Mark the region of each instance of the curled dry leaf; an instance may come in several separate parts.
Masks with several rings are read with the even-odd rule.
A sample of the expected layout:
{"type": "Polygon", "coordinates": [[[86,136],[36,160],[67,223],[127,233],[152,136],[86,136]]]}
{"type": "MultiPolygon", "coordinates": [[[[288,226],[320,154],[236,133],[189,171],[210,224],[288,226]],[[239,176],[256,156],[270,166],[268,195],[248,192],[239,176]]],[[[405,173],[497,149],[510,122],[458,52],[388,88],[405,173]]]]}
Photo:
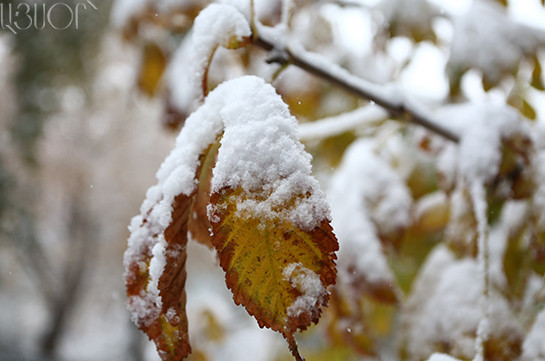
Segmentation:
{"type": "MultiPolygon", "coordinates": [[[[184,359],[191,351],[188,338],[188,324],[185,310],[186,296],[184,287],[186,278],[185,265],[186,259],[187,227],[191,197],[182,194],[176,197],[172,205],[172,221],[163,234],[154,234],[153,225],[145,217],[139,226],[140,230],[146,231],[155,242],[147,242],[141,246],[131,258],[132,260],[127,266],[125,277],[129,308],[132,312],[134,322],[156,345],[162,360],[177,361],[184,359]],[[160,298],[155,299],[150,283],[153,283],[150,266],[156,244],[160,244],[163,237],[166,244],[164,251],[164,269],[158,281],[157,288],[160,298]]],[[[126,254],[130,253],[129,249],[126,254]]]]}
{"type": "Polygon", "coordinates": [[[199,171],[198,184],[197,190],[193,201],[191,204],[189,224],[189,229],[192,239],[210,248],[213,248],[210,239],[210,234],[212,227],[208,219],[207,212],[207,207],[210,202],[210,190],[213,166],[215,165],[218,149],[220,145],[219,140],[217,142],[210,146],[205,155],[201,157],[201,163],[199,171]]]}

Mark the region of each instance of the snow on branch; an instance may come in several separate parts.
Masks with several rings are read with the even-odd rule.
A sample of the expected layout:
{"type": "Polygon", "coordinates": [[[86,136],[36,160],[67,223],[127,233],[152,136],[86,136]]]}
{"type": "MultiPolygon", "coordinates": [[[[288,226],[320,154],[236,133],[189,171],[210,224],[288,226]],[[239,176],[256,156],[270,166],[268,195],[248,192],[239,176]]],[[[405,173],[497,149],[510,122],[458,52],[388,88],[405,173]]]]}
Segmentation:
{"type": "Polygon", "coordinates": [[[259,35],[254,42],[257,46],[271,52],[270,62],[294,65],[312,74],[328,81],[362,98],[372,101],[387,110],[390,115],[424,127],[454,142],[459,142],[459,135],[438,123],[426,109],[419,105],[407,95],[394,85],[380,85],[369,82],[353,75],[338,65],[317,54],[309,52],[297,44],[286,44],[282,36],[273,29],[260,26],[259,35]]]}
{"type": "Polygon", "coordinates": [[[366,125],[375,124],[381,121],[387,117],[387,113],[382,109],[374,105],[370,105],[336,116],[328,117],[314,122],[304,123],[299,126],[299,134],[302,141],[318,140],[338,135],[346,131],[351,130],[362,125],[366,125]]]}

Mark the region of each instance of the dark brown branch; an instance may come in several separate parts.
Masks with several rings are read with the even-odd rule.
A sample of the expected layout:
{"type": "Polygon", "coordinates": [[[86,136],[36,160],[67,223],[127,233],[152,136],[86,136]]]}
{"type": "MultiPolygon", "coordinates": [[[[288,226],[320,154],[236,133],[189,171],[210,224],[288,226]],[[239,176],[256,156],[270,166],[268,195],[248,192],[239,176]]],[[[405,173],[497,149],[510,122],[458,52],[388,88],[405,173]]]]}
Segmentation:
{"type": "MultiPolygon", "coordinates": [[[[264,37],[260,34],[254,42],[254,44],[268,51],[273,52],[272,56],[267,61],[272,62],[294,65],[347,91],[360,97],[373,102],[387,110],[391,116],[423,127],[454,142],[459,142],[459,136],[450,130],[441,125],[422,112],[410,106],[405,102],[397,102],[390,99],[382,94],[373,91],[367,87],[363,86],[358,82],[349,82],[343,77],[339,76],[338,72],[332,70],[327,67],[321,67],[311,60],[306,58],[304,53],[298,53],[286,48],[280,47],[272,41],[264,37]]],[[[370,84],[374,87],[379,85],[370,84]]]]}

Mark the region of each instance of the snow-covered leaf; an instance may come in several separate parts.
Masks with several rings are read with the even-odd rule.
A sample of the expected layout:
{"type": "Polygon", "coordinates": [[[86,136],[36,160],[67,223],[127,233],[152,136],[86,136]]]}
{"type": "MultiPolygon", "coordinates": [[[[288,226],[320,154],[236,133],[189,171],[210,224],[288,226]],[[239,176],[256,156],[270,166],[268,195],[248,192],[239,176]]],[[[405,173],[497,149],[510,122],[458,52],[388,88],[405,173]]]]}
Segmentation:
{"type": "Polygon", "coordinates": [[[311,176],[310,158],[297,138],[297,122],[274,89],[258,77],[241,77],[221,84],[209,94],[203,105],[189,117],[177,140],[176,146],[157,173],[158,184],[149,189],[139,215],[133,219],[128,249],[125,255],[126,277],[129,305],[136,323],[156,342],[161,357],[166,360],[180,360],[188,354],[187,329],[184,306],[185,256],[188,228],[194,238],[206,244],[208,232],[212,231],[212,241],[226,275],[227,286],[233,291],[235,302],[244,305],[260,324],[282,333],[296,358],[301,359],[293,335],[296,330],[301,330],[318,321],[322,306],[328,305],[329,287],[336,282],[335,253],[339,246],[329,224],[329,207],[316,179],[311,176]]]}
{"type": "Polygon", "coordinates": [[[185,307],[186,300],[185,287],[186,274],[185,270],[187,235],[187,224],[189,217],[189,205],[192,198],[182,194],[174,199],[170,225],[161,233],[157,232],[157,226],[153,207],[148,215],[135,217],[130,225],[131,237],[129,241],[129,248],[125,254],[125,282],[127,290],[128,304],[134,322],[156,345],[162,360],[167,361],[178,361],[183,359],[192,351],[189,344],[188,325],[185,307]]]}
{"type": "Polygon", "coordinates": [[[360,140],[351,145],[347,151],[341,165],[333,178],[329,192],[331,201],[334,228],[340,242],[339,265],[343,271],[343,276],[353,280],[355,286],[384,301],[396,302],[398,296],[393,276],[389,267],[378,235],[396,234],[409,224],[409,210],[412,201],[408,190],[399,177],[387,164],[374,153],[372,142],[360,140]]]}
{"type": "MultiPolygon", "coordinates": [[[[482,283],[480,277],[480,267],[474,259],[465,258],[458,260],[443,246],[438,246],[430,255],[423,267],[404,309],[404,323],[408,328],[406,345],[409,355],[416,359],[423,359],[434,352],[442,351],[462,359],[472,359],[475,353],[475,341],[479,322],[483,316],[481,307],[482,291],[482,283]]],[[[490,314],[489,325],[490,334],[485,346],[485,352],[490,358],[504,361],[516,359],[519,355],[522,341],[522,331],[507,302],[499,293],[491,291],[489,309],[490,314]]]]}
{"type": "MultiPolygon", "coordinates": [[[[226,275],[227,286],[232,290],[235,302],[244,306],[260,325],[280,332],[287,339],[296,358],[300,359],[293,336],[294,332],[318,321],[322,306],[327,305],[329,294],[327,288],[335,282],[335,252],[338,246],[328,221],[329,211],[324,195],[320,190],[317,182],[311,175],[310,158],[298,140],[295,120],[273,88],[257,78],[238,78],[236,91],[246,94],[245,101],[227,102],[221,113],[225,128],[212,178],[211,201],[208,212],[213,231],[212,240],[226,275]]],[[[217,91],[225,90],[222,83],[210,96],[217,91]]]]}
{"type": "Polygon", "coordinates": [[[251,33],[250,27],[245,17],[233,6],[226,4],[211,4],[200,12],[196,19],[189,39],[184,40],[175,53],[167,71],[168,77],[168,85],[170,92],[170,105],[179,112],[187,114],[194,110],[208,92],[207,81],[209,67],[215,52],[219,46],[226,48],[233,49],[244,46],[248,43],[251,33]]]}

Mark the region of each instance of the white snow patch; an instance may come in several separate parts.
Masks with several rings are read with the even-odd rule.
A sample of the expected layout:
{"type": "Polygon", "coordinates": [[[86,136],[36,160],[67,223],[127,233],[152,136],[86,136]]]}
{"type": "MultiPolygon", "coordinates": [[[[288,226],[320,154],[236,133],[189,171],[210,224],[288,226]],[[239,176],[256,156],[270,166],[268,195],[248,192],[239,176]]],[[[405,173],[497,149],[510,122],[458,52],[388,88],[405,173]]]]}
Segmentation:
{"type": "Polygon", "coordinates": [[[315,306],[321,303],[327,292],[322,283],[318,274],[306,268],[300,263],[290,263],[284,268],[283,273],[284,278],[289,281],[292,286],[302,293],[287,309],[287,315],[290,317],[297,317],[302,313],[308,313],[313,314],[317,311],[315,306]]]}
{"type": "Polygon", "coordinates": [[[373,152],[373,144],[366,140],[358,140],[347,149],[342,162],[332,179],[329,194],[331,200],[332,216],[332,225],[340,243],[339,260],[339,267],[346,272],[352,267],[356,267],[356,277],[363,277],[370,283],[394,282],[377,234],[378,229],[384,232],[395,231],[408,225],[410,220],[409,211],[412,201],[409,191],[404,184],[401,178],[381,159],[373,152]]]}
{"type": "MultiPolygon", "coordinates": [[[[158,287],[159,279],[163,273],[166,262],[166,250],[167,244],[163,234],[159,234],[157,237],[157,243],[153,246],[152,251],[152,257],[150,261],[149,268],[150,281],[147,286],[147,293],[152,295],[156,295],[160,300],[158,287]]],[[[160,306],[159,302],[157,306],[160,306]]]]}
{"type": "Polygon", "coordinates": [[[539,180],[536,184],[532,199],[532,205],[535,210],[534,213],[537,218],[537,226],[541,229],[545,229],[545,212],[542,211],[545,209],[545,152],[544,150],[539,150],[536,155],[534,161],[535,176],[537,180],[539,180]]]}
{"type": "Polygon", "coordinates": [[[440,353],[435,353],[430,356],[427,361],[459,361],[459,359],[453,357],[446,354],[440,353]]]}
{"type": "Polygon", "coordinates": [[[299,131],[300,136],[303,141],[317,140],[338,135],[344,132],[364,126],[369,126],[387,118],[388,114],[385,110],[375,105],[370,105],[356,109],[353,111],[311,122],[300,124],[299,131]]]}
{"type": "Polygon", "coordinates": [[[187,112],[193,111],[203,99],[202,84],[205,68],[217,46],[228,47],[233,40],[241,42],[252,34],[248,22],[242,13],[233,6],[225,4],[212,4],[202,10],[195,19],[190,39],[184,41],[176,51],[167,71],[171,100],[174,107],[187,112]]]}
{"type": "Polygon", "coordinates": [[[543,309],[537,316],[535,321],[523,344],[523,348],[522,361],[541,361],[545,360],[545,309],[543,309]]]}
{"type": "Polygon", "coordinates": [[[447,145],[439,158],[439,165],[442,171],[449,177],[456,177],[450,172],[457,171],[459,175],[470,181],[488,182],[496,176],[501,159],[501,141],[503,137],[507,137],[516,133],[527,133],[527,128],[520,120],[518,112],[514,108],[486,103],[466,103],[446,106],[437,111],[436,117],[444,126],[448,127],[461,136],[460,143],[457,148],[451,144],[447,145]]]}
{"type": "Polygon", "coordinates": [[[245,37],[251,36],[251,30],[247,20],[242,13],[233,6],[226,4],[211,4],[203,10],[199,14],[195,19],[191,41],[192,59],[191,68],[186,70],[191,74],[194,74],[193,85],[200,86],[203,74],[204,68],[215,48],[219,46],[228,48],[233,39],[241,43],[245,37]]]}
{"type": "MultiPolygon", "coordinates": [[[[424,359],[433,352],[437,344],[446,343],[450,344],[450,353],[464,359],[471,359],[475,354],[475,337],[482,314],[482,281],[479,276],[481,271],[477,262],[473,259],[466,259],[456,260],[451,252],[445,246],[441,245],[433,250],[423,266],[404,309],[403,322],[407,330],[407,343],[409,355],[415,359],[424,359]]],[[[511,312],[508,303],[499,293],[490,292],[490,316],[489,323],[491,335],[497,335],[502,338],[508,335],[514,335],[521,332],[517,321],[511,312]]]]}
{"type": "Polygon", "coordinates": [[[237,211],[242,217],[246,215],[266,219],[287,219],[306,230],[314,229],[322,220],[329,218],[329,207],[316,179],[311,174],[311,156],[304,150],[297,133],[297,121],[289,112],[288,108],[272,87],[259,78],[253,77],[243,77],[231,81],[228,88],[221,85],[207,98],[223,104],[220,112],[225,128],[212,178],[211,191],[218,192],[227,187],[234,189],[242,188],[245,193],[244,199],[237,200],[237,211]],[[293,206],[287,207],[294,198],[300,195],[305,197],[298,198],[293,206]],[[278,211],[279,207],[285,210],[278,211]]]}
{"type": "Polygon", "coordinates": [[[156,294],[151,294],[142,292],[144,293],[137,296],[132,296],[128,298],[127,302],[128,308],[131,313],[131,318],[133,322],[139,327],[144,326],[144,327],[148,326],[159,316],[161,309],[160,304],[157,304],[158,299],[156,294]]]}

